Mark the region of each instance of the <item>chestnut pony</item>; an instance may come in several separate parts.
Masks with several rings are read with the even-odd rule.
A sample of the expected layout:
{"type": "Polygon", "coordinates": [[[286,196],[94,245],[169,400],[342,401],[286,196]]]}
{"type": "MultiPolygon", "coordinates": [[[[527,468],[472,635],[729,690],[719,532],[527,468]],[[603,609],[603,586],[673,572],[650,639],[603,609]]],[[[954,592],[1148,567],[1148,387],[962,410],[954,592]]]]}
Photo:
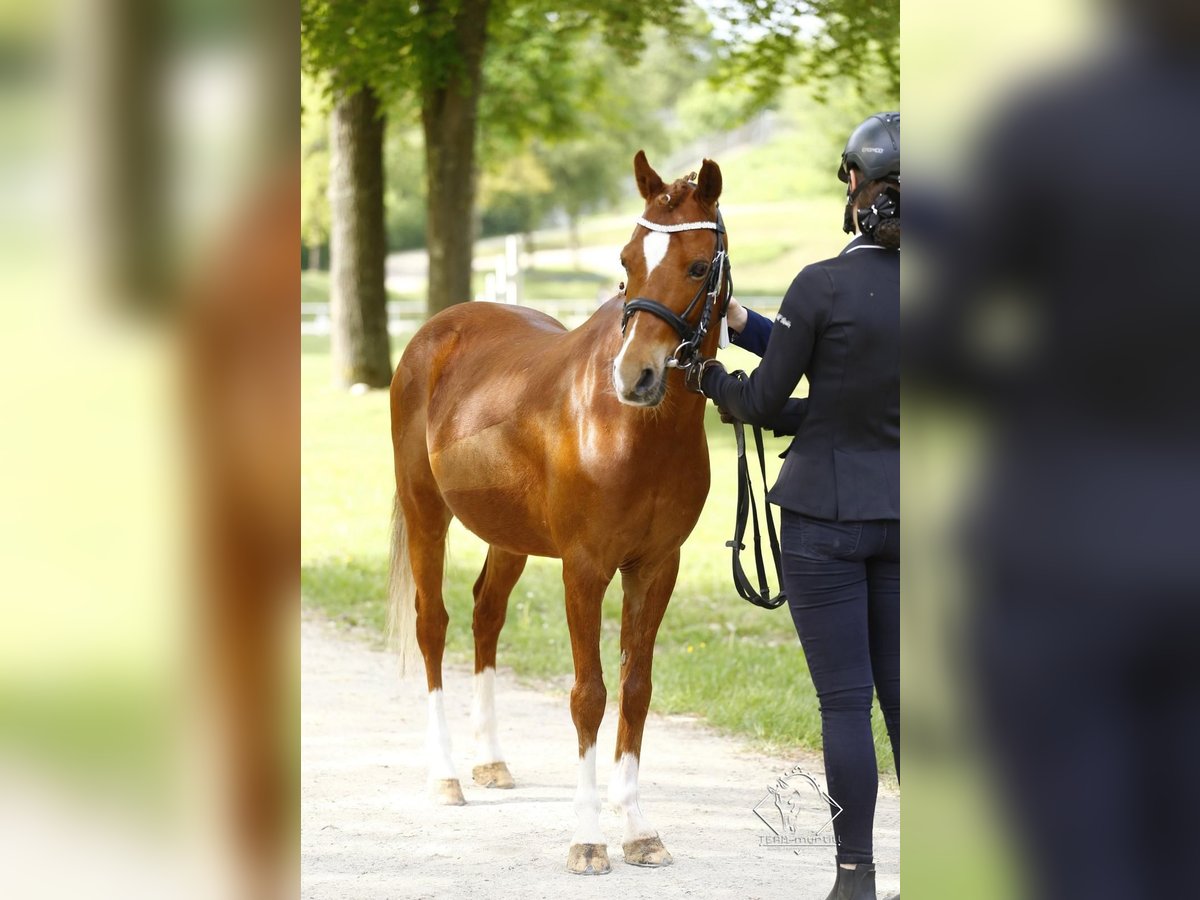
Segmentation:
{"type": "Polygon", "coordinates": [[[579,823],[568,854],[569,872],[600,875],[610,868],[599,818],[595,743],[607,700],[600,655],[601,602],[608,584],[620,570],[623,590],[618,737],[608,800],[624,814],[624,859],[635,866],[666,866],[672,858],[638,804],[638,774],[642,735],[651,695],[652,656],[656,634],[676,581],[681,546],[697,522],[710,485],[704,423],[705,398],[684,384],[698,359],[715,355],[718,333],[707,325],[724,315],[729,293],[724,236],[717,209],[722,181],[718,165],[705,159],[697,181],[681,180],[666,186],[640,151],[634,159],[636,182],[647,206],[621,256],[632,302],[616,295],[573,332],[539,311],[480,302],[459,304],[432,317],[408,343],[391,384],[391,413],[396,485],[391,593],[393,633],[399,640],[403,668],[420,646],[428,687],[430,785],[436,800],[450,805],[465,803],[451,755],[442,697],[442,664],[448,618],[441,593],[447,525],[454,516],[490,546],[474,590],[475,692],[472,714],[476,743],[475,784],[501,789],[514,786],[498,742],[493,698],[497,642],[511,592],[530,555],[561,558],[575,680],[569,703],[578,737],[579,775],[574,805],[579,823]]]}

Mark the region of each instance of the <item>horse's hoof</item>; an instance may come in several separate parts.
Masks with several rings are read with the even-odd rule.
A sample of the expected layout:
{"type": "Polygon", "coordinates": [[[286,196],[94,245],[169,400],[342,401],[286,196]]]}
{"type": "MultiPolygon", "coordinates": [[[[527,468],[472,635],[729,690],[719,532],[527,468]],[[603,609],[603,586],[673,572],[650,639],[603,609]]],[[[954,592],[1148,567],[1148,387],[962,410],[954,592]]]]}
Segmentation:
{"type": "Polygon", "coordinates": [[[623,849],[625,862],[632,865],[647,867],[660,867],[670,865],[673,859],[658,836],[654,836],[623,843],[623,849]]]}
{"type": "Polygon", "coordinates": [[[476,766],[472,770],[473,779],[475,784],[486,788],[510,789],[514,787],[514,781],[504,761],[499,761],[476,766]]]}
{"type": "Polygon", "coordinates": [[[431,788],[434,801],[441,805],[458,806],[465,805],[466,801],[458,779],[440,779],[433,782],[431,788]]]}
{"type": "Polygon", "coordinates": [[[567,869],[569,873],[580,875],[599,875],[609,873],[611,869],[606,846],[602,844],[572,844],[568,853],[567,869]]]}

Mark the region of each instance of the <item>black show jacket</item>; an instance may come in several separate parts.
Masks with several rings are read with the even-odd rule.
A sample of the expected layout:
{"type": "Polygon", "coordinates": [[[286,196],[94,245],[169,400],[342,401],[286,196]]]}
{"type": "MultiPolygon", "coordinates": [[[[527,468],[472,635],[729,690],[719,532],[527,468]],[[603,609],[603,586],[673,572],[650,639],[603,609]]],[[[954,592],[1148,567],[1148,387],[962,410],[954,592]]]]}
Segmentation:
{"type": "Polygon", "coordinates": [[[839,256],[804,267],[788,289],[772,328],[762,362],[744,383],[715,368],[705,373],[702,390],[724,409],[745,422],[768,427],[777,425],[801,376],[807,375],[810,387],[807,408],[769,499],[781,507],[820,519],[847,521],[899,519],[899,415],[900,411],[899,254],[860,236],[850,243],[839,256]]]}

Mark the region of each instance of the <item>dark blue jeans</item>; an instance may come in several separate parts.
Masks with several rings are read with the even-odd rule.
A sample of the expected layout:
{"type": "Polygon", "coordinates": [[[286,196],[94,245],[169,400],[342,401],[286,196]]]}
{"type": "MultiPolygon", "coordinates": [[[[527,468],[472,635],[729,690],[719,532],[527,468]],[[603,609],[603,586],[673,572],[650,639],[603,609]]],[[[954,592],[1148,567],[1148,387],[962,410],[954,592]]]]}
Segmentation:
{"type": "Polygon", "coordinates": [[[878,771],[871,726],[872,695],[877,692],[899,773],[900,648],[899,644],[900,540],[899,521],[832,522],[812,518],[784,509],[782,515],[783,575],[788,601],[820,705],[824,756],[829,795],[843,810],[833,821],[838,863],[871,863],[873,859],[872,829],[878,786],[878,771]]]}

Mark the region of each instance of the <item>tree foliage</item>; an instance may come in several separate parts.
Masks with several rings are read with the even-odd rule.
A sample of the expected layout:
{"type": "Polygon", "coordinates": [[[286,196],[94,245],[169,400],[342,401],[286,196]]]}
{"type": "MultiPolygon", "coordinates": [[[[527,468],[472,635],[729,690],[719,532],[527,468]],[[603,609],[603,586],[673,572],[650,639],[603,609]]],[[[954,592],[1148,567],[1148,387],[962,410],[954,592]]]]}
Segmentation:
{"type": "Polygon", "coordinates": [[[485,173],[482,179],[479,199],[482,210],[482,229],[484,234],[527,233],[533,231],[551,207],[555,184],[541,159],[534,152],[526,151],[518,154],[507,156],[500,165],[485,173]]]}
{"type": "Polygon", "coordinates": [[[849,82],[865,97],[899,97],[900,75],[900,0],[804,0],[798,3],[784,0],[711,0],[711,7],[722,42],[720,57],[723,65],[718,77],[739,80],[751,87],[758,103],[767,104],[776,98],[782,88],[792,83],[806,84],[822,99],[831,85],[849,82]]]}
{"type": "Polygon", "coordinates": [[[407,120],[393,116],[390,121],[385,140],[385,169],[387,176],[385,187],[385,218],[389,248],[401,250],[420,248],[426,244],[426,188],[424,178],[424,159],[420,129],[407,120]]]}
{"type": "MultiPolygon", "coordinates": [[[[603,37],[578,29],[571,33],[574,44],[561,40],[550,41],[544,51],[537,50],[538,74],[515,70],[518,60],[511,50],[495,50],[490,63],[499,74],[489,79],[489,88],[501,82],[506,89],[494,89],[484,98],[481,206],[484,233],[533,230],[548,213],[560,212],[572,225],[583,215],[617,201],[628,182],[630,160],[638,148],[659,155],[672,149],[676,124],[667,120],[678,96],[696,81],[698,60],[692,34],[681,28],[667,29],[655,27],[644,30],[642,57],[630,62],[627,50],[615,48],[603,37]],[[548,95],[543,82],[554,84],[548,95]]],[[[520,52],[528,61],[529,47],[520,52]]]]}
{"type": "MultiPolygon", "coordinates": [[[[651,25],[677,31],[686,17],[687,0],[665,0],[652,4],[629,3],[624,0],[575,0],[566,3],[549,0],[491,0],[488,15],[487,93],[506,114],[491,120],[522,134],[569,116],[568,101],[580,96],[575,78],[557,82],[550,76],[569,74],[567,65],[581,37],[598,34],[630,64],[644,48],[644,30],[651,25]]],[[[454,22],[464,0],[419,0],[407,4],[388,0],[301,0],[301,34],[302,66],[311,74],[323,74],[331,91],[369,85],[388,103],[403,101],[411,112],[419,108],[413,101],[421,90],[445,86],[462,74],[463,61],[454,40],[454,22]]]]}
{"type": "MultiPolygon", "coordinates": [[[[899,0],[708,0],[704,14],[686,0],[646,4],[609,0],[554,2],[550,0],[491,0],[480,114],[483,160],[523,151],[533,137],[544,143],[595,136],[597,113],[611,127],[636,127],[638,118],[662,109],[689,86],[678,81],[710,79],[714,121],[742,119],[775,100],[786,84],[801,82],[824,94],[823,85],[851,81],[864,97],[899,98],[899,0]],[[631,85],[625,77],[640,57],[661,77],[631,85]]],[[[445,85],[461,73],[461,61],[452,38],[453,19],[463,0],[423,0],[403,4],[392,0],[301,0],[302,66],[330,91],[370,84],[398,121],[416,121],[422,88],[445,85]]]]}

